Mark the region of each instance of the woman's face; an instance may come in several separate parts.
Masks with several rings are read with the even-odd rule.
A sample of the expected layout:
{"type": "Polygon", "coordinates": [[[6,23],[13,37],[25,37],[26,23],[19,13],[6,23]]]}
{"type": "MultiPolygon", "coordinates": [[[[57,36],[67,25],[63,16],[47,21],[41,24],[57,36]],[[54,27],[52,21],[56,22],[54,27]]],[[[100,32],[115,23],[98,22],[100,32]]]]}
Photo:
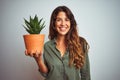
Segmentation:
{"type": "Polygon", "coordinates": [[[70,29],[70,25],[71,27],[70,23],[70,19],[67,17],[65,12],[59,12],[56,18],[55,25],[56,31],[57,29],[58,35],[60,35],[65,36],[68,32],[70,29]]]}

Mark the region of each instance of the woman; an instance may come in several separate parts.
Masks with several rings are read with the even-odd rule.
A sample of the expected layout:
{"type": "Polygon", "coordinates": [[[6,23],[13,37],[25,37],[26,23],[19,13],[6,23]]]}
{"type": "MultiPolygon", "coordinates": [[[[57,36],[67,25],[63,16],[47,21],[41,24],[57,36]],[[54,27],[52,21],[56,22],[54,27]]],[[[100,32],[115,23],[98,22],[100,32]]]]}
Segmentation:
{"type": "Polygon", "coordinates": [[[44,51],[43,56],[44,62],[42,59],[42,54],[41,52],[31,53],[27,53],[27,49],[26,51],[26,55],[33,56],[35,59],[38,65],[40,73],[45,77],[45,80],[90,80],[90,72],[89,65],[88,52],[88,48],[89,48],[87,43],[85,39],[81,37],[79,37],[77,30],[77,25],[74,16],[70,10],[70,9],[65,6],[58,6],[53,12],[51,16],[50,24],[49,29],[49,41],[45,43],[44,47],[44,51]]]}

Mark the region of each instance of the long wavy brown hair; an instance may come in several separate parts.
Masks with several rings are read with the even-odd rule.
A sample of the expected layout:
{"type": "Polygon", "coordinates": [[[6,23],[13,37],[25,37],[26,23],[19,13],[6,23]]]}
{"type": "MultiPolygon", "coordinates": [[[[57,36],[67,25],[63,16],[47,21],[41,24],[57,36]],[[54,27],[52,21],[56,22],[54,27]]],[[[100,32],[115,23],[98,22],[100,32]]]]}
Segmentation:
{"type": "Polygon", "coordinates": [[[51,40],[57,37],[57,31],[55,29],[55,24],[56,18],[59,12],[61,12],[61,11],[66,13],[66,15],[70,20],[71,25],[70,29],[65,38],[65,41],[67,46],[69,50],[69,59],[70,57],[69,62],[70,67],[71,65],[75,65],[75,67],[79,69],[80,68],[83,66],[84,62],[84,54],[83,47],[80,40],[81,40],[78,34],[76,21],[73,14],[72,13],[70,9],[65,6],[60,6],[55,9],[54,10],[52,13],[49,27],[49,36],[48,36],[50,40],[51,40]]]}

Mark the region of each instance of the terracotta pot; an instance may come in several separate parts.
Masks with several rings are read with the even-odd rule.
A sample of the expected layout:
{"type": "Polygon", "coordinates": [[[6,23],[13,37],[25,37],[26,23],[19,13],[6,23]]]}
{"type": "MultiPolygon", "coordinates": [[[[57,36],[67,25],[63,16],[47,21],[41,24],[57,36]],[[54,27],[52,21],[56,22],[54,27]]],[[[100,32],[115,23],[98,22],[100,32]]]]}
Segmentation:
{"type": "Polygon", "coordinates": [[[43,34],[29,34],[27,35],[23,35],[25,46],[27,50],[28,53],[32,52],[33,53],[37,51],[42,51],[43,49],[44,43],[44,39],[45,35],[43,34]]]}

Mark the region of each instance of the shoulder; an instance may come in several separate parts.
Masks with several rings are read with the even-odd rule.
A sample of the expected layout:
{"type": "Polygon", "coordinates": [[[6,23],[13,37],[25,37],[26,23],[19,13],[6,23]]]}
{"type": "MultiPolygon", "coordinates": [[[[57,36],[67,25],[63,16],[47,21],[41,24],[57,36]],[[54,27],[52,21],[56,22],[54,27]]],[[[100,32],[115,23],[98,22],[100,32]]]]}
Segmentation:
{"type": "Polygon", "coordinates": [[[82,46],[84,52],[85,52],[89,49],[89,45],[85,38],[84,38],[80,36],[79,38],[81,46],[82,46]]]}
{"type": "Polygon", "coordinates": [[[85,38],[84,38],[80,36],[79,38],[80,42],[81,45],[85,45],[86,44],[87,45],[88,44],[85,38]]]}
{"type": "Polygon", "coordinates": [[[54,41],[52,40],[48,40],[50,41],[45,42],[44,47],[48,47],[53,45],[54,43],[54,41]]]}

